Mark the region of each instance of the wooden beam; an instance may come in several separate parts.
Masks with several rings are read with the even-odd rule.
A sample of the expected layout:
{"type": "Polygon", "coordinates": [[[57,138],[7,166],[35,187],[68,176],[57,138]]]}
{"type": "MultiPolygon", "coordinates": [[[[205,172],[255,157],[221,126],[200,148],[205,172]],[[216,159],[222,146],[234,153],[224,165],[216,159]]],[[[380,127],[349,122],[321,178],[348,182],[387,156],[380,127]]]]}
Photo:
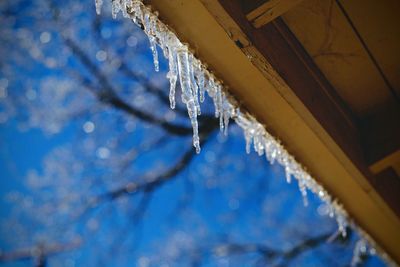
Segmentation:
{"type": "Polygon", "coordinates": [[[383,171],[388,168],[393,168],[396,172],[399,177],[398,178],[396,178],[400,180],[400,149],[389,155],[374,163],[370,166],[370,169],[372,173],[377,174],[383,171]]]}
{"type": "Polygon", "coordinates": [[[246,15],[247,19],[252,22],[253,26],[257,28],[261,27],[266,24],[270,22],[276,18],[280,16],[301,2],[303,0],[269,0],[264,3],[253,10],[246,15]]]}
{"type": "MultiPolygon", "coordinates": [[[[250,35],[244,31],[249,27],[258,31],[263,29],[255,29],[242,12],[241,8],[235,0],[218,1],[214,0],[152,0],[151,4],[159,13],[161,19],[172,27],[183,41],[187,42],[194,48],[198,57],[206,62],[211,70],[229,86],[231,93],[250,111],[262,122],[267,126],[268,130],[280,139],[287,148],[333,196],[337,197],[357,223],[362,227],[394,258],[400,263],[400,250],[398,244],[400,237],[400,220],[377,193],[368,181],[367,177],[355,165],[349,157],[310,111],[288,85],[286,73],[279,75],[255,45],[257,38],[262,38],[261,34],[250,35]],[[245,29],[238,27],[243,20],[246,24],[245,29]]],[[[336,127],[342,127],[341,123],[351,127],[351,121],[335,121],[336,127]]],[[[318,105],[319,99],[314,96],[308,100],[318,105]]],[[[304,75],[303,71],[299,72],[299,76],[304,75]]],[[[346,136],[342,139],[348,140],[346,136]]],[[[314,85],[319,83],[314,81],[314,85]]]]}

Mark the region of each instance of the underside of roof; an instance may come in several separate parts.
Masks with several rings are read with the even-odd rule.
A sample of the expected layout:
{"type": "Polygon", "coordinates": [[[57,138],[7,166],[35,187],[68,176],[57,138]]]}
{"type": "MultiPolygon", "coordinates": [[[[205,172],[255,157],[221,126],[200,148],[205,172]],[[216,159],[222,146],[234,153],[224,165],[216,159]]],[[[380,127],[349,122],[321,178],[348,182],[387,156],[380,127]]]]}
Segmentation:
{"type": "Polygon", "coordinates": [[[339,199],[356,222],[370,234],[396,261],[400,262],[400,78],[400,27],[400,4],[397,0],[371,1],[351,0],[347,1],[331,0],[259,0],[255,1],[235,0],[153,0],[147,2],[159,11],[161,19],[173,28],[182,40],[187,42],[216,75],[223,80],[237,100],[261,122],[265,124],[268,130],[282,141],[286,147],[332,195],[339,199]]]}

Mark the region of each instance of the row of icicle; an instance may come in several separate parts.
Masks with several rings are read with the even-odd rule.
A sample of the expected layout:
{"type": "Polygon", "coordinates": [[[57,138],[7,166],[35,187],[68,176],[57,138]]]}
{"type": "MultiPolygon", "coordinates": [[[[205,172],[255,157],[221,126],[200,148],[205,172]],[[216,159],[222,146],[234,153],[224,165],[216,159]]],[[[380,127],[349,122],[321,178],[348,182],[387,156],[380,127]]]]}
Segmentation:
{"type": "MultiPolygon", "coordinates": [[[[263,125],[248,113],[242,112],[238,104],[226,90],[223,85],[189,49],[187,44],[181,42],[173,31],[158,19],[158,12],[152,12],[150,7],[145,6],[140,0],[112,0],[112,15],[114,19],[120,11],[125,18],[129,18],[136,24],[143,28],[148,37],[156,72],[159,68],[157,45],[161,48],[164,56],[169,61],[169,71],[166,75],[170,82],[170,89],[169,96],[171,109],[175,108],[176,85],[179,80],[181,91],[181,99],[187,108],[193,130],[193,145],[198,153],[200,153],[200,143],[197,117],[201,114],[200,105],[204,100],[205,92],[212,98],[215,108],[215,116],[219,118],[221,131],[227,134],[229,120],[232,119],[243,129],[246,142],[246,152],[250,153],[251,143],[254,149],[261,157],[264,153],[270,163],[278,162],[285,169],[287,182],[290,183],[292,177],[296,178],[305,205],[307,205],[307,190],[316,194],[325,203],[330,217],[335,218],[338,224],[338,233],[346,237],[346,229],[350,227],[357,231],[361,237],[355,246],[351,265],[355,266],[361,262],[362,255],[379,253],[382,259],[390,266],[397,266],[394,262],[372,239],[368,234],[352,222],[341,205],[329,195],[325,189],[320,185],[311,176],[288,152],[279,141],[268,133],[263,125]]],[[[97,14],[100,14],[103,0],[95,0],[97,14]]]]}

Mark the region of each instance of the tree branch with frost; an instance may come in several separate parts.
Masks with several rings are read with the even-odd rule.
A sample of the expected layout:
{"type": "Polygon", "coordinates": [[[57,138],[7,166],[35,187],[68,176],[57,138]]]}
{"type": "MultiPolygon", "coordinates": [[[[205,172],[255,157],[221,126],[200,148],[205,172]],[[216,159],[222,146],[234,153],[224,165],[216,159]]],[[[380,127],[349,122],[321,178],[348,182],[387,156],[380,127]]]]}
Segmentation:
{"type": "Polygon", "coordinates": [[[219,257],[227,257],[237,255],[241,255],[254,253],[259,255],[260,257],[257,263],[263,266],[266,264],[270,266],[285,266],[290,262],[302,254],[328,242],[329,237],[332,236],[332,233],[325,233],[315,237],[311,237],[304,240],[298,244],[287,250],[281,250],[270,247],[263,244],[255,243],[244,244],[240,243],[229,242],[211,247],[212,248],[200,248],[192,252],[192,266],[201,266],[204,258],[208,255],[219,257]]]}
{"type": "Polygon", "coordinates": [[[116,253],[126,241],[129,237],[129,236],[133,234],[135,239],[135,247],[130,249],[131,253],[139,246],[140,238],[141,231],[137,228],[142,222],[144,216],[148,208],[150,203],[153,196],[152,191],[151,193],[147,193],[143,195],[133,213],[129,218],[127,224],[123,228],[119,230],[119,232],[115,237],[110,249],[111,253],[108,255],[112,255],[116,253]],[[136,227],[135,231],[129,231],[132,227],[136,227]]]}
{"type": "Polygon", "coordinates": [[[326,233],[315,237],[311,237],[302,241],[302,242],[288,250],[283,252],[280,257],[283,259],[285,264],[281,264],[278,266],[285,266],[290,261],[291,261],[304,252],[317,247],[323,244],[327,243],[327,242],[332,235],[332,233],[326,233]]]}
{"type": "MultiPolygon", "coordinates": [[[[188,168],[192,160],[196,154],[194,150],[190,147],[183,155],[180,159],[174,166],[170,168],[160,175],[153,178],[147,179],[146,178],[147,182],[139,183],[131,182],[122,187],[113,190],[100,195],[91,201],[91,205],[100,203],[106,200],[114,200],[122,196],[131,194],[139,192],[150,193],[166,182],[176,177],[179,173],[188,168]]],[[[202,133],[203,139],[203,143],[207,143],[208,137],[217,127],[215,126],[214,128],[210,127],[207,131],[202,133]]]]}
{"type": "Polygon", "coordinates": [[[66,252],[69,252],[78,248],[82,243],[82,242],[79,238],[68,243],[39,244],[28,248],[19,249],[14,251],[8,252],[4,252],[0,251],[0,263],[20,261],[29,260],[34,260],[35,264],[35,267],[45,267],[46,265],[47,257],[66,252]]]}
{"type": "MultiPolygon", "coordinates": [[[[103,202],[108,201],[113,201],[121,197],[128,195],[135,195],[140,192],[143,193],[142,198],[132,217],[132,218],[128,224],[129,228],[122,230],[113,243],[112,247],[112,251],[116,251],[121,245],[127,237],[127,231],[132,225],[137,226],[143,217],[146,211],[154,191],[161,187],[165,183],[177,177],[177,175],[190,166],[193,159],[196,154],[193,149],[189,148],[177,163],[162,174],[150,179],[146,179],[147,181],[143,183],[136,183],[132,182],[128,183],[124,186],[102,194],[91,200],[89,205],[85,212],[103,202]]],[[[203,127],[200,134],[205,144],[209,139],[211,134],[218,128],[217,124],[208,124],[207,127],[203,127]]]]}
{"type": "MultiPolygon", "coordinates": [[[[123,186],[106,192],[97,196],[89,197],[83,208],[75,215],[75,219],[85,217],[95,208],[101,203],[109,201],[113,201],[124,196],[129,195],[133,196],[140,192],[146,194],[150,194],[167,182],[177,177],[177,175],[187,168],[188,168],[195,155],[195,151],[191,148],[189,148],[175,165],[171,167],[164,172],[153,177],[143,179],[146,182],[129,182],[123,186]]],[[[209,141],[211,135],[219,126],[215,123],[207,123],[201,128],[200,135],[204,144],[209,141]]]]}

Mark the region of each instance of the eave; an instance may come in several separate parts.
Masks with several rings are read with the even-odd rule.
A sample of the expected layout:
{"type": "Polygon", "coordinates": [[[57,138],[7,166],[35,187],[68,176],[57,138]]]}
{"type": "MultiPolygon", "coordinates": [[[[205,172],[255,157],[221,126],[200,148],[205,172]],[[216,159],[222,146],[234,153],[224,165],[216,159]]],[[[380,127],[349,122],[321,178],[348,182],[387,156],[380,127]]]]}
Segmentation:
{"type": "Polygon", "coordinates": [[[385,189],[380,188],[373,183],[376,179],[369,170],[363,158],[358,126],[354,124],[354,119],[336,95],[335,91],[304,51],[283,22],[278,19],[259,28],[253,27],[240,10],[237,1],[196,0],[187,1],[181,0],[151,0],[151,4],[160,14],[160,18],[174,29],[180,38],[196,49],[197,56],[209,65],[210,69],[230,88],[230,92],[260,121],[264,123],[269,131],[281,140],[285,146],[333,196],[337,197],[356,222],[372,236],[397,262],[400,262],[400,221],[395,212],[396,206],[383,198],[385,189]]]}

